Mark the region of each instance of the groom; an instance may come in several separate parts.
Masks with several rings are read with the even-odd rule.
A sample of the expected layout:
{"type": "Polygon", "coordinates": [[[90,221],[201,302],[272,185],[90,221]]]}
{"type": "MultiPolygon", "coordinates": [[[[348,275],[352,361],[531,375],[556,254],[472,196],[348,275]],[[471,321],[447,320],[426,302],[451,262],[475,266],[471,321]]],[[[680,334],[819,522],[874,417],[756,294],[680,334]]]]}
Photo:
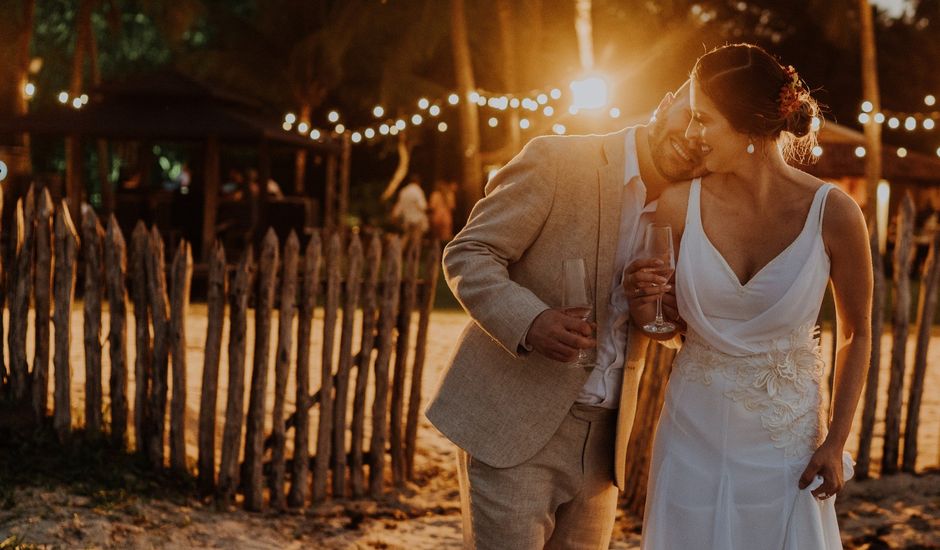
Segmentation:
{"type": "Polygon", "coordinates": [[[624,488],[625,453],[634,415],[640,370],[649,341],[640,330],[630,328],[620,275],[642,247],[643,234],[662,191],[673,182],[691,179],[701,172],[700,151],[683,137],[690,119],[688,84],[664,97],[649,124],[602,136],[541,137],[533,140],[486,184],[485,197],[475,205],[466,226],[445,249],[443,263],[448,284],[472,319],[456,343],[452,360],[426,413],[431,423],[457,445],[465,546],[478,549],[607,548],[615,516],[618,489],[624,488]],[[593,295],[597,340],[592,339],[592,324],[562,312],[562,260],[583,258],[593,295]],[[596,367],[590,370],[571,366],[579,349],[596,348],[596,367]]]}

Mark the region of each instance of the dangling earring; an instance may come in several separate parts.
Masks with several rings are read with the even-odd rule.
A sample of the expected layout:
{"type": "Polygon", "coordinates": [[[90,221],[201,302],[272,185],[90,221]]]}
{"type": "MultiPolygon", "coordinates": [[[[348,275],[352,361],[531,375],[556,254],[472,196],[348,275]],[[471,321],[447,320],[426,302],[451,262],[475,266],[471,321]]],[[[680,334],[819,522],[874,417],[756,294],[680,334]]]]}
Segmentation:
{"type": "Polygon", "coordinates": [[[755,150],[755,146],[752,140],[749,137],[749,142],[746,148],[746,152],[749,154],[754,154],[755,150]]]}

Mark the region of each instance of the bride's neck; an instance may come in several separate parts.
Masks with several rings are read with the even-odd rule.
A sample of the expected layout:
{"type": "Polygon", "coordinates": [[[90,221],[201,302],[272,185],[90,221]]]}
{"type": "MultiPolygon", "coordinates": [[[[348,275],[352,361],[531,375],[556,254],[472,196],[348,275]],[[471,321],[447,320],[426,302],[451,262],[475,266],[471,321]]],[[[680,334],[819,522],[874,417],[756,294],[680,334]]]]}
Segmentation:
{"type": "Polygon", "coordinates": [[[728,184],[737,184],[742,192],[761,202],[772,197],[775,189],[786,176],[791,169],[785,160],[778,146],[774,143],[768,143],[764,149],[748,156],[732,171],[728,175],[728,184]]]}

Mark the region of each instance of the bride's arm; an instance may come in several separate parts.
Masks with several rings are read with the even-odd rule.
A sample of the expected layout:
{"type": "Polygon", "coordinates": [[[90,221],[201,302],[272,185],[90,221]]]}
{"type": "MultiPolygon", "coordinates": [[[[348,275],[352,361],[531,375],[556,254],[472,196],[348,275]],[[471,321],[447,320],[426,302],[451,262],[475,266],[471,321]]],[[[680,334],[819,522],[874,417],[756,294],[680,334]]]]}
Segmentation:
{"type": "Polygon", "coordinates": [[[801,487],[805,487],[818,473],[826,480],[813,494],[817,496],[835,494],[843,487],[842,460],[843,449],[850,432],[852,423],[869,366],[871,345],[872,265],[868,234],[863,214],[853,199],[838,190],[829,192],[823,226],[823,236],[831,262],[830,274],[836,305],[838,335],[833,402],[828,436],[812,458],[800,481],[801,487]]]}

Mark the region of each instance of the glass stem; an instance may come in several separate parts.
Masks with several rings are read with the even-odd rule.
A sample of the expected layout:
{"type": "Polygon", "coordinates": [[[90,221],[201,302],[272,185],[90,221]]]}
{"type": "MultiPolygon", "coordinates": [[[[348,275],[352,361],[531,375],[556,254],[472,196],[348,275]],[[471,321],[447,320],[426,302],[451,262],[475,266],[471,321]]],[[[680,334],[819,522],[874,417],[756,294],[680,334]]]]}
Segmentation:
{"type": "Polygon", "coordinates": [[[657,299],[656,317],[655,320],[655,324],[660,325],[664,324],[664,321],[662,313],[662,295],[661,293],[657,299]]]}

